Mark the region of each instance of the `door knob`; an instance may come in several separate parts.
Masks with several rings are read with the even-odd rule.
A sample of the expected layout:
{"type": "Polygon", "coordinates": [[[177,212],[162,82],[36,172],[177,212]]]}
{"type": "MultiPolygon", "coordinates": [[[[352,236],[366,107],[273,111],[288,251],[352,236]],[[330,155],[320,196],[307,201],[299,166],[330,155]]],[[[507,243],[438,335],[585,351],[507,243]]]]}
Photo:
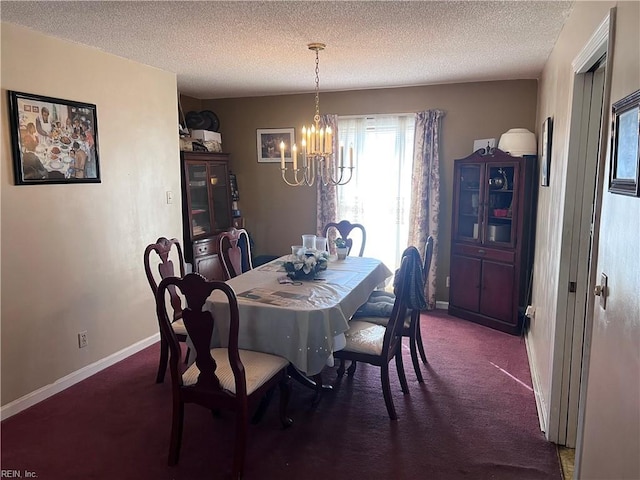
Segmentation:
{"type": "Polygon", "coordinates": [[[603,309],[606,309],[606,302],[608,294],[608,278],[606,274],[602,273],[600,280],[600,284],[594,287],[594,295],[600,297],[600,304],[603,309]]]}

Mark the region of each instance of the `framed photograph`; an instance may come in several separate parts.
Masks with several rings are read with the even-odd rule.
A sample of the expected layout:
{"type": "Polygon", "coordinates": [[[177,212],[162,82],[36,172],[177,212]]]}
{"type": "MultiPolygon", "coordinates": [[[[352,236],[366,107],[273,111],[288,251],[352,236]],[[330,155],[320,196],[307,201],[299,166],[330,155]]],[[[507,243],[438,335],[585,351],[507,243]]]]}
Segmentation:
{"type": "Polygon", "coordinates": [[[473,148],[473,152],[483,149],[484,150],[483,154],[488,155],[495,147],[496,138],[487,138],[485,139],[478,139],[474,140],[473,148]]]}
{"type": "Polygon", "coordinates": [[[91,104],[13,91],[9,91],[10,126],[11,130],[15,185],[84,183],[100,183],[96,105],[91,104]]]}
{"type": "Polygon", "coordinates": [[[639,196],[640,192],[639,186],[640,182],[640,90],[639,90],[616,102],[612,106],[612,139],[609,192],[634,196],[639,196]]]}
{"type": "Polygon", "coordinates": [[[291,148],[295,141],[295,132],[294,128],[282,128],[278,129],[257,129],[257,155],[259,163],[281,163],[281,152],[280,145],[282,141],[285,145],[285,162],[292,162],[291,152],[291,148]]]}
{"type": "Polygon", "coordinates": [[[542,144],[540,152],[540,170],[541,186],[549,186],[550,167],[551,157],[553,123],[551,117],[547,117],[542,126],[542,144]]]}

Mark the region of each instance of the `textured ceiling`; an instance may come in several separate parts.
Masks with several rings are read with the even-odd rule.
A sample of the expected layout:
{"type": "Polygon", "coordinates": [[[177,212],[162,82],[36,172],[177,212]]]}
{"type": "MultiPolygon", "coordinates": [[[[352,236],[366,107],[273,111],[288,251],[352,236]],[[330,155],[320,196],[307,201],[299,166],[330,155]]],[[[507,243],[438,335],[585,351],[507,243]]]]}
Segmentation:
{"type": "Polygon", "coordinates": [[[328,45],[320,54],[320,87],[321,91],[362,89],[492,80],[537,78],[570,12],[573,2],[563,1],[328,1],[306,2],[283,1],[121,2],[116,1],[54,2],[1,1],[1,21],[22,25],[49,35],[92,46],[109,53],[176,73],[180,92],[198,98],[221,98],[310,92],[315,86],[315,54],[307,49],[307,43],[320,42],[328,45]]]}

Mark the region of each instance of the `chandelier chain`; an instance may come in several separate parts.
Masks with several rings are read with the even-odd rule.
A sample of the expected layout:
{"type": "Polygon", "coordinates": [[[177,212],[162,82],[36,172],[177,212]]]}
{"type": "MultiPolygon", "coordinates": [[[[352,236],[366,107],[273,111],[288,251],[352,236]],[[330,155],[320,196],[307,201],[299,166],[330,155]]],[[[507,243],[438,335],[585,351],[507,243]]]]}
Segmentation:
{"type": "Polygon", "coordinates": [[[315,113],[314,120],[316,124],[316,128],[320,121],[319,98],[319,51],[320,50],[316,49],[315,84],[315,113]]]}

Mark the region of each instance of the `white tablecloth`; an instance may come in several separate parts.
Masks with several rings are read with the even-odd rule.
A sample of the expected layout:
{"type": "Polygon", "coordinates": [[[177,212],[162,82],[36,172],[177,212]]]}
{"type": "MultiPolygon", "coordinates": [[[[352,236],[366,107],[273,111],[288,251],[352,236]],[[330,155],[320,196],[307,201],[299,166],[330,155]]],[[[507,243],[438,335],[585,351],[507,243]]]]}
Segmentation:
{"type": "MultiPolygon", "coordinates": [[[[332,352],[344,348],[344,333],[348,328],[348,321],[360,305],[366,302],[371,292],[393,273],[377,259],[348,256],[346,260],[329,262],[327,270],[320,274],[322,281],[305,281],[292,284],[280,284],[277,279],[285,275],[282,263],[287,257],[282,257],[227,281],[237,294],[240,315],[239,344],[241,348],[276,354],[288,359],[295,367],[309,375],[316,375],[332,358],[332,352]]],[[[228,306],[225,295],[220,292],[214,292],[207,301],[204,308],[212,312],[216,321],[213,344],[225,346],[228,335],[228,306]]]]}

